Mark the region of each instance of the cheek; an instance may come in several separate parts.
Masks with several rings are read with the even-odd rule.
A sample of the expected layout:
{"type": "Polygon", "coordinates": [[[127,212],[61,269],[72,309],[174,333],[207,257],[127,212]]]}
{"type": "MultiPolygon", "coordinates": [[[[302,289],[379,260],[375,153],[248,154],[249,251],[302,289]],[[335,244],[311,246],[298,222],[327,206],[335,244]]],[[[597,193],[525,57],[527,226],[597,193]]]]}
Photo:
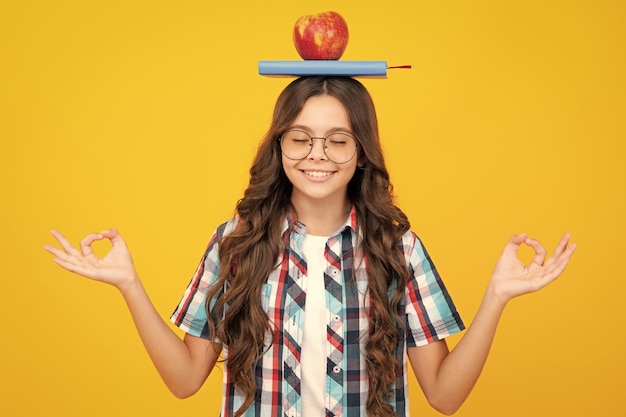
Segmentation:
{"type": "Polygon", "coordinates": [[[287,159],[283,154],[281,157],[281,169],[285,172],[289,169],[291,160],[287,159]]]}
{"type": "Polygon", "coordinates": [[[294,173],[296,169],[295,165],[295,161],[290,160],[283,156],[282,155],[281,162],[281,169],[290,180],[291,180],[293,175],[295,175],[294,173]]]}
{"type": "Polygon", "coordinates": [[[358,168],[356,162],[351,168],[350,174],[350,178],[354,178],[355,175],[358,168]]]}

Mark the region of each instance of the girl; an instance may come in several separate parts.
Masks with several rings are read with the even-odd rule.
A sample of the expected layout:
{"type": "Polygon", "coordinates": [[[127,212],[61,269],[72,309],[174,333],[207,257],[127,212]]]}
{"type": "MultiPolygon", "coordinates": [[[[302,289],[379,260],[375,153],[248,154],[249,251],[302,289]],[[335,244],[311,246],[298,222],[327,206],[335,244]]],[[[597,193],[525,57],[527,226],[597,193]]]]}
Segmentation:
{"type": "Polygon", "coordinates": [[[208,247],[171,320],[187,333],[181,341],[155,310],[141,284],[125,242],[115,229],[87,235],[75,249],[61,233],[51,231],[63,249],[45,245],[61,267],[78,274],[114,285],[124,297],[144,345],[168,388],[179,398],[190,396],[200,388],[222,353],[225,363],[222,416],[409,416],[406,381],[407,359],[430,405],[445,414],[456,412],[471,391],[484,365],[502,312],[509,299],[544,287],[562,274],[575,247],[565,234],[549,259],[541,243],[522,234],[511,237],[498,262],[474,321],[455,348],[450,352],[444,338],[465,328],[446,289],[420,240],[410,230],[406,215],[393,203],[392,188],[381,150],[373,101],[362,84],[349,77],[302,77],[290,83],[278,98],[270,129],[261,144],[250,171],[250,184],[237,205],[237,216],[221,225],[211,238],[208,247]],[[91,243],[104,239],[112,241],[111,249],[101,260],[92,252],[91,243]],[[529,266],[521,263],[516,251],[524,243],[536,252],[529,266]]]}

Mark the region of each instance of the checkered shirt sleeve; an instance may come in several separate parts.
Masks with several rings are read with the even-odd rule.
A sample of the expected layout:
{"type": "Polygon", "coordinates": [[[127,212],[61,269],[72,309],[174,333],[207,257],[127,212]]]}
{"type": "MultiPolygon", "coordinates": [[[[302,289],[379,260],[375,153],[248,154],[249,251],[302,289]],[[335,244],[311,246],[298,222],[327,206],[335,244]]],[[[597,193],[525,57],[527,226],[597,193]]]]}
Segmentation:
{"type": "Polygon", "coordinates": [[[405,292],[405,311],[408,331],[407,340],[407,347],[413,347],[425,345],[445,338],[466,328],[439,274],[421,241],[413,232],[407,232],[402,239],[401,246],[408,263],[410,279],[405,292]]]}

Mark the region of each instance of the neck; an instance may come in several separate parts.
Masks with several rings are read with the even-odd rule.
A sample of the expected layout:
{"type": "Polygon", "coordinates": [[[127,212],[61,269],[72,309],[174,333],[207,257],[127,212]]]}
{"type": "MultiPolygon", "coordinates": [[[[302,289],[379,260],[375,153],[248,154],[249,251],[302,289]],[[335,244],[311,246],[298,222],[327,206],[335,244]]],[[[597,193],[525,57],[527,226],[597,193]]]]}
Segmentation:
{"type": "Polygon", "coordinates": [[[345,199],[336,201],[328,201],[292,199],[292,205],[295,209],[298,220],[302,223],[306,225],[308,234],[322,236],[329,236],[337,230],[344,223],[351,210],[351,204],[347,197],[345,199]]]}

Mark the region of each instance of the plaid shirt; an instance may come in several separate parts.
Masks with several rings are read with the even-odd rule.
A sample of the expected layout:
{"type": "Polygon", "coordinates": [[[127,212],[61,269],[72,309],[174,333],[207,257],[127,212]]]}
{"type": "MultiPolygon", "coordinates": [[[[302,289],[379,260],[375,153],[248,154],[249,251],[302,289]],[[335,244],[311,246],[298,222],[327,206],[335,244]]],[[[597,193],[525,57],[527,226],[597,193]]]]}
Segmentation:
{"type": "MultiPolygon", "coordinates": [[[[327,366],[325,394],[326,416],[362,417],[367,415],[368,377],[363,351],[368,334],[369,298],[367,294],[367,278],[364,257],[358,243],[361,237],[356,226],[356,213],[353,209],[345,225],[327,241],[325,252],[327,263],[324,273],[326,297],[327,334],[326,353],[327,366]]],[[[284,223],[285,252],[263,286],[262,303],[272,327],[266,336],[266,353],[256,365],[257,401],[246,411],[245,416],[302,417],[300,390],[300,357],[303,334],[307,280],[307,266],[301,250],[301,244],[306,232],[305,226],[289,217],[284,223]]],[[[399,308],[406,325],[394,353],[402,369],[393,388],[395,393],[389,400],[400,417],[409,416],[407,377],[406,349],[439,340],[465,328],[451,299],[425,249],[415,234],[407,232],[400,242],[411,276],[405,292],[405,297],[399,308]]],[[[207,289],[217,280],[219,273],[218,247],[220,238],[236,227],[237,219],[232,219],[219,227],[212,237],[204,255],[180,303],[170,318],[173,323],[189,334],[210,339],[205,305],[207,289]]],[[[227,369],[224,373],[222,417],[231,417],[243,401],[231,381],[227,369]]],[[[228,359],[228,347],[224,345],[224,357],[228,359]]]]}

